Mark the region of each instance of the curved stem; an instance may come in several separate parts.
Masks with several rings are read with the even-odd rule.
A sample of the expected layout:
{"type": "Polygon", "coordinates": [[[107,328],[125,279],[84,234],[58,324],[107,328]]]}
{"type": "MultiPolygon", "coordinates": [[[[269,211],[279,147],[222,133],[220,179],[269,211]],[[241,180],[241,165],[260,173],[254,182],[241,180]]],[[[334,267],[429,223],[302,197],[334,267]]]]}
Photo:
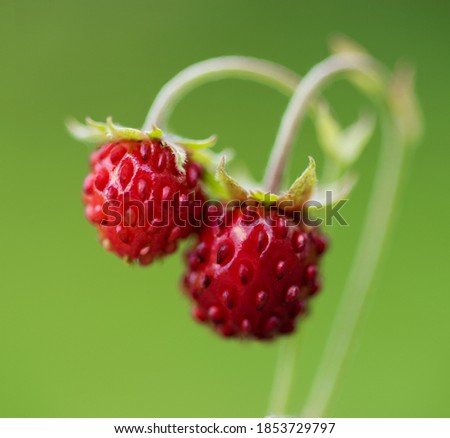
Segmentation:
{"type": "MultiPolygon", "coordinates": [[[[278,191],[282,175],[298,129],[312,100],[323,85],[338,74],[347,71],[352,71],[364,73],[370,76],[375,73],[384,79],[386,74],[384,67],[368,55],[347,53],[332,56],[315,66],[304,78],[297,88],[287,107],[280,126],[265,177],[265,187],[272,192],[278,191]]],[[[293,381],[296,344],[296,338],[288,339],[280,350],[274,380],[274,389],[280,383],[293,381]]],[[[270,414],[283,414],[289,394],[289,389],[286,384],[280,386],[279,391],[274,390],[269,404],[270,414]]],[[[327,369],[316,379],[317,388],[324,374],[328,375],[329,371],[335,366],[335,362],[326,359],[320,363],[327,369]]],[[[354,311],[353,316],[357,318],[364,301],[365,294],[361,294],[360,299],[360,308],[354,311]]],[[[350,327],[350,333],[344,333],[343,337],[350,338],[354,327],[350,327]]],[[[335,384],[335,379],[330,379],[329,392],[335,384]]],[[[359,263],[365,263],[363,256],[359,255],[359,263]]],[[[354,305],[350,302],[349,310],[353,312],[354,305]]],[[[336,350],[340,348],[339,344],[333,344],[336,350]]],[[[337,336],[336,332],[332,332],[330,336],[337,336]]],[[[340,326],[333,330],[341,330],[340,326]]],[[[371,250],[376,251],[372,245],[371,250]]]]}
{"type": "Polygon", "coordinates": [[[380,158],[379,170],[377,174],[372,196],[370,201],[356,254],[335,316],[325,348],[302,415],[306,417],[318,417],[323,416],[333,394],[338,379],[349,352],[355,330],[361,315],[364,303],[375,275],[386,239],[396,199],[398,194],[405,155],[405,147],[396,137],[395,132],[390,122],[385,121],[386,128],[384,145],[380,158]]]}
{"type": "Polygon", "coordinates": [[[269,161],[264,182],[264,187],[271,192],[275,193],[278,192],[284,169],[299,127],[305,115],[311,100],[326,81],[328,81],[333,77],[342,72],[351,71],[373,74],[374,70],[384,75],[384,71],[381,65],[369,56],[361,54],[346,53],[332,56],[318,64],[305,76],[297,88],[289,103],[282,120],[269,161]]]}
{"type": "Polygon", "coordinates": [[[291,95],[296,88],[300,80],[299,76],[290,70],[277,64],[271,62],[248,57],[231,56],[215,58],[200,62],[189,67],[179,73],[162,88],[151,107],[144,123],[143,129],[148,130],[154,125],[163,128],[170,113],[178,101],[191,89],[197,85],[231,76],[247,78],[269,84],[287,94],[291,95]]]}

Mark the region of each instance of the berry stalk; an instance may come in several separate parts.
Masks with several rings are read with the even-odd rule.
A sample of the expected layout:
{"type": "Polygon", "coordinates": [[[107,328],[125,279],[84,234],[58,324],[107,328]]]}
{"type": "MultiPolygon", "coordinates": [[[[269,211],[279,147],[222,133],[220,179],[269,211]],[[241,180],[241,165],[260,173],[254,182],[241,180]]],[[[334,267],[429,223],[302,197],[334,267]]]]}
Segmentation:
{"type": "Polygon", "coordinates": [[[299,76],[290,70],[277,64],[267,61],[249,57],[230,56],[209,59],[195,64],[180,72],[163,87],[155,99],[145,120],[143,129],[147,130],[153,126],[164,127],[171,112],[177,103],[193,88],[208,82],[224,78],[235,77],[247,78],[273,86],[290,96],[296,88],[300,80],[299,76]]]}

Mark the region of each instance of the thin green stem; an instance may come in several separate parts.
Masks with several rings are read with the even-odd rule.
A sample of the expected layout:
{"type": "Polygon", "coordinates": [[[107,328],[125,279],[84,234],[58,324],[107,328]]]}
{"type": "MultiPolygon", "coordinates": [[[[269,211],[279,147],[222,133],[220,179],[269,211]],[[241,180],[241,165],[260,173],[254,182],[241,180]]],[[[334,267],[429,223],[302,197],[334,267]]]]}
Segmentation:
{"type": "Polygon", "coordinates": [[[214,80],[232,77],[245,78],[270,85],[290,96],[296,88],[300,80],[299,76],[290,70],[277,64],[267,61],[249,57],[230,56],[210,59],[193,65],[180,72],[163,87],[155,99],[144,122],[143,130],[149,130],[153,125],[163,128],[175,105],[191,90],[195,87],[214,80]]]}
{"type": "MultiPolygon", "coordinates": [[[[332,56],[315,66],[304,78],[297,88],[289,103],[282,120],[266,172],[265,181],[265,187],[274,192],[278,191],[282,175],[285,170],[287,160],[290,154],[295,137],[308,108],[322,86],[340,73],[349,71],[362,73],[370,76],[376,73],[379,77],[384,77],[385,73],[384,67],[367,55],[346,53],[332,56]]],[[[280,350],[274,377],[274,389],[278,382],[289,382],[293,381],[296,343],[294,339],[287,341],[280,350]]],[[[279,392],[273,391],[271,400],[269,404],[270,408],[277,407],[277,414],[282,415],[286,411],[279,409],[286,406],[289,395],[289,388],[280,388],[279,392]]]]}

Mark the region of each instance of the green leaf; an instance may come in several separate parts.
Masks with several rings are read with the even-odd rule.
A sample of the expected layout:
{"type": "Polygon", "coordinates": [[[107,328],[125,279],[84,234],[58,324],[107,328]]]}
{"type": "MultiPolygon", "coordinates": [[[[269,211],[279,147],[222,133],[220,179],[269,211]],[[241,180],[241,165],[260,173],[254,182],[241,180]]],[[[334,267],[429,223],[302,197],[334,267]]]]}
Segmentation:
{"type": "Polygon", "coordinates": [[[288,191],[278,199],[278,205],[282,203],[287,206],[285,210],[301,208],[306,201],[311,197],[317,180],[316,173],[316,165],[313,158],[309,156],[309,164],[301,176],[296,179],[288,191]]]}
{"type": "Polygon", "coordinates": [[[375,116],[370,113],[362,113],[356,122],[348,127],[341,133],[340,142],[340,154],[341,160],[345,162],[346,165],[351,165],[357,160],[373,134],[375,127],[375,116]]]}

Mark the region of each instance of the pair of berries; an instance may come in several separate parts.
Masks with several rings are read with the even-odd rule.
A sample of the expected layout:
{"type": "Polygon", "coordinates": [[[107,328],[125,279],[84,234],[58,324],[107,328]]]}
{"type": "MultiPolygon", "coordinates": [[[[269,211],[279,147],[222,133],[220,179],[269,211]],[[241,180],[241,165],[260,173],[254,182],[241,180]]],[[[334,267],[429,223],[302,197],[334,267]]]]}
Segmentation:
{"type": "Polygon", "coordinates": [[[308,169],[283,197],[264,200],[260,192],[248,192],[225,172],[223,160],[217,169],[216,180],[213,184],[206,152],[202,154],[202,149],[212,145],[213,141],[197,142],[165,135],[158,129],[148,132],[118,126],[109,121],[105,124],[88,121],[87,127],[73,126],[73,131],[79,137],[104,144],[92,153],[89,173],[84,182],[83,198],[87,219],[97,227],[100,240],[105,248],[130,262],[136,261],[144,265],[175,251],[179,241],[194,234],[196,242],[186,255],[187,270],[183,283],[185,291],[194,303],[193,315],[197,320],[210,325],[221,335],[265,339],[293,331],[298,317],[306,312],[309,298],[316,294],[320,286],[317,273],[319,260],[326,247],[325,239],[318,231],[295,221],[292,213],[279,208],[279,201],[294,200],[294,206],[301,206],[309,197],[315,181],[315,169],[312,160],[308,169]],[[222,210],[213,221],[204,219],[211,209],[206,208],[211,185],[217,185],[223,189],[222,210]],[[225,200],[241,201],[233,207],[226,208],[225,200]]]}

